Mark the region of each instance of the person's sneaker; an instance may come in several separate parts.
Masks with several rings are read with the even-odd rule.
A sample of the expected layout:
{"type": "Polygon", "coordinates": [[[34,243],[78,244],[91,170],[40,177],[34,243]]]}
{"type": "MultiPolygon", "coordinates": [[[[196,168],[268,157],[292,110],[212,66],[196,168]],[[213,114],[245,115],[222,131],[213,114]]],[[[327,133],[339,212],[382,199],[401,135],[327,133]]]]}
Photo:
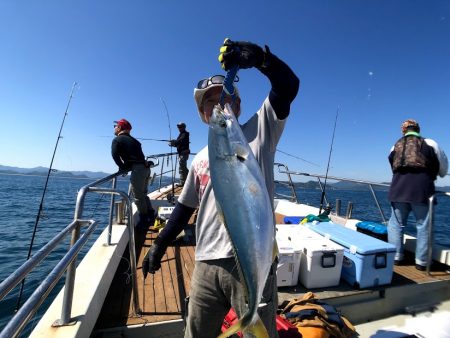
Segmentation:
{"type": "Polygon", "coordinates": [[[182,183],[176,183],[175,186],[178,187],[182,187],[185,185],[182,183]]]}
{"type": "Polygon", "coordinates": [[[427,267],[419,264],[417,264],[416,263],[415,268],[420,271],[425,271],[427,267]]]}
{"type": "Polygon", "coordinates": [[[402,260],[394,260],[394,265],[399,266],[404,265],[404,261],[402,260]]]}

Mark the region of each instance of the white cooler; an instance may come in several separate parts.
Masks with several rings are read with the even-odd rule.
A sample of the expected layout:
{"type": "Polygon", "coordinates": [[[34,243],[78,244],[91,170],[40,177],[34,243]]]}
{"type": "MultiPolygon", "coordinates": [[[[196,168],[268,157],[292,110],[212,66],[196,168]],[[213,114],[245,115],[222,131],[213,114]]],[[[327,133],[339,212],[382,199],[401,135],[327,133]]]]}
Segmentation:
{"type": "Polygon", "coordinates": [[[324,237],[310,229],[298,224],[276,224],[276,238],[279,251],[277,271],[277,284],[279,287],[286,286],[293,286],[298,284],[299,280],[299,274],[301,258],[305,243],[307,243],[311,240],[318,240],[323,241],[324,237]]]}
{"type": "Polygon", "coordinates": [[[303,244],[308,241],[312,239],[323,239],[323,236],[309,228],[299,224],[276,224],[276,236],[277,240],[287,241],[292,242],[294,247],[298,247],[303,251],[303,244]]]}
{"type": "Polygon", "coordinates": [[[301,252],[293,247],[289,241],[277,240],[278,248],[279,249],[278,262],[276,276],[277,274],[277,287],[289,286],[293,286],[298,284],[299,269],[301,252]]]}
{"type": "Polygon", "coordinates": [[[160,206],[158,209],[158,216],[163,218],[167,220],[169,219],[171,214],[175,207],[173,206],[160,206]]]}
{"type": "Polygon", "coordinates": [[[315,239],[303,243],[304,247],[301,256],[300,262],[299,281],[307,288],[318,288],[338,285],[340,280],[343,260],[344,251],[343,247],[323,237],[320,240],[315,239]]]}

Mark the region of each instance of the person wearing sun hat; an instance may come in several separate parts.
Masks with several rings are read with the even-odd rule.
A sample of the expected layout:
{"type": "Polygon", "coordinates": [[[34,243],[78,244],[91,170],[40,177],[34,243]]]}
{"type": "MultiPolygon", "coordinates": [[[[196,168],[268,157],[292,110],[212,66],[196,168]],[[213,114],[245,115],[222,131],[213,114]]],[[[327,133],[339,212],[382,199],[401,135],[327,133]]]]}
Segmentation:
{"type": "Polygon", "coordinates": [[[444,152],[434,140],[427,138],[423,138],[420,134],[420,127],[418,121],[411,119],[407,119],[401,125],[402,136],[391,149],[388,159],[392,169],[393,175],[389,191],[389,199],[391,203],[391,215],[388,225],[388,241],[397,247],[393,262],[397,265],[402,265],[404,258],[404,246],[403,237],[409,215],[412,211],[415,217],[417,233],[415,256],[416,270],[425,271],[427,267],[428,243],[429,232],[428,225],[429,198],[436,192],[434,182],[438,175],[443,178],[448,172],[448,160],[444,152]]]}
{"type": "Polygon", "coordinates": [[[111,151],[113,159],[121,171],[131,171],[130,181],[132,194],[139,213],[139,220],[136,226],[139,230],[145,230],[154,223],[155,213],[148,195],[148,185],[150,174],[150,168],[146,161],[142,150],[141,143],[130,135],[132,127],[129,121],[123,119],[114,122],[114,133],[116,137],[112,140],[111,151]]]}
{"type": "MultiPolygon", "coordinates": [[[[180,233],[194,211],[198,207],[198,213],[196,225],[196,238],[195,269],[192,277],[186,322],[185,337],[217,337],[220,333],[223,319],[232,306],[240,318],[245,311],[245,296],[234,258],[232,245],[217,209],[209,173],[208,151],[206,146],[193,159],[183,190],[167,224],[158,236],[145,258],[143,264],[144,278],[148,272],[153,273],[161,267],[161,260],[169,244],[180,233]]],[[[219,61],[225,71],[237,65],[241,69],[255,68],[269,79],[271,86],[270,92],[260,107],[241,128],[260,166],[270,196],[273,200],[273,169],[276,146],[282,134],[290,110],[290,106],[297,94],[299,87],[299,79],[287,65],[272,53],[267,46],[263,49],[254,43],[242,41],[235,42],[227,39],[220,49],[219,61]]],[[[214,75],[199,81],[194,91],[194,98],[201,121],[208,124],[214,105],[218,104],[223,87],[224,75],[214,75]]],[[[270,337],[278,337],[275,320],[278,303],[276,280],[276,261],[269,275],[258,312],[270,337]]],[[[230,103],[233,111],[238,118],[241,114],[241,97],[234,81],[236,97],[225,96],[224,103],[230,103]]]]}

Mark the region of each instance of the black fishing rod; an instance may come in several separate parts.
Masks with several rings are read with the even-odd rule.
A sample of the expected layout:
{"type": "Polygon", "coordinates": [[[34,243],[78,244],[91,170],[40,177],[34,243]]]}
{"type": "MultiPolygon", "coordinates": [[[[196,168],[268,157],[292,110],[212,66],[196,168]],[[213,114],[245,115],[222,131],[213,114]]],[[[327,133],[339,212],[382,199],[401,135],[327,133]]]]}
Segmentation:
{"type": "MultiPolygon", "coordinates": [[[[62,137],[61,134],[65,121],[71,101],[72,100],[74,91],[77,86],[77,82],[74,82],[70,94],[67,105],[65,110],[64,115],[54,149],[45,183],[41,198],[39,207],[34,226],[32,237],[31,239],[27,256],[27,261],[29,260],[31,255],[33,246],[38,224],[40,219],[43,207],[43,203],[45,196],[47,188],[50,175],[53,170],[52,168],[59,141],[62,137]]],[[[25,278],[22,280],[15,311],[19,311],[21,299],[23,293],[23,289],[25,284],[25,278]]]]}
{"type": "Polygon", "coordinates": [[[320,215],[322,210],[324,198],[325,196],[325,192],[327,181],[328,174],[330,162],[333,146],[335,133],[337,121],[338,116],[340,107],[338,106],[337,108],[334,125],[332,137],[329,154],[328,161],[325,178],[324,182],[324,186],[322,191],[320,205],[319,211],[319,215],[320,215]]]}
{"type": "MultiPolygon", "coordinates": [[[[175,186],[175,179],[174,166],[172,156],[169,158],[171,158],[172,182],[172,202],[174,201],[175,195],[174,190],[175,186]]],[[[160,98],[164,106],[168,122],[169,132],[169,139],[172,140],[171,131],[171,127],[169,114],[166,103],[165,102],[162,98],[160,98]]]]}
{"type": "Polygon", "coordinates": [[[136,136],[136,139],[146,141],[153,141],[166,142],[170,142],[170,140],[163,139],[159,139],[145,138],[137,138],[136,136]]]}

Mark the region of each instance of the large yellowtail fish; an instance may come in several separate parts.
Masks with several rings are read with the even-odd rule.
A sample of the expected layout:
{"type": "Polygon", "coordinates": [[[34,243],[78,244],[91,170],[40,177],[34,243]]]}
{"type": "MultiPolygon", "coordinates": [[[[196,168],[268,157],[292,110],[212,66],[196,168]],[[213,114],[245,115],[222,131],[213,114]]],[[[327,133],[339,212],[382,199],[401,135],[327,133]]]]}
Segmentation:
{"type": "Polygon", "coordinates": [[[274,225],[273,214],[268,193],[261,170],[233,113],[228,103],[223,110],[219,105],[215,106],[209,124],[208,149],[210,172],[214,193],[218,204],[219,214],[223,214],[224,222],[233,245],[237,266],[247,299],[248,309],[238,321],[219,336],[219,338],[227,337],[239,331],[248,332],[259,338],[269,337],[266,329],[257,312],[265,285],[274,256],[274,225]]]}

